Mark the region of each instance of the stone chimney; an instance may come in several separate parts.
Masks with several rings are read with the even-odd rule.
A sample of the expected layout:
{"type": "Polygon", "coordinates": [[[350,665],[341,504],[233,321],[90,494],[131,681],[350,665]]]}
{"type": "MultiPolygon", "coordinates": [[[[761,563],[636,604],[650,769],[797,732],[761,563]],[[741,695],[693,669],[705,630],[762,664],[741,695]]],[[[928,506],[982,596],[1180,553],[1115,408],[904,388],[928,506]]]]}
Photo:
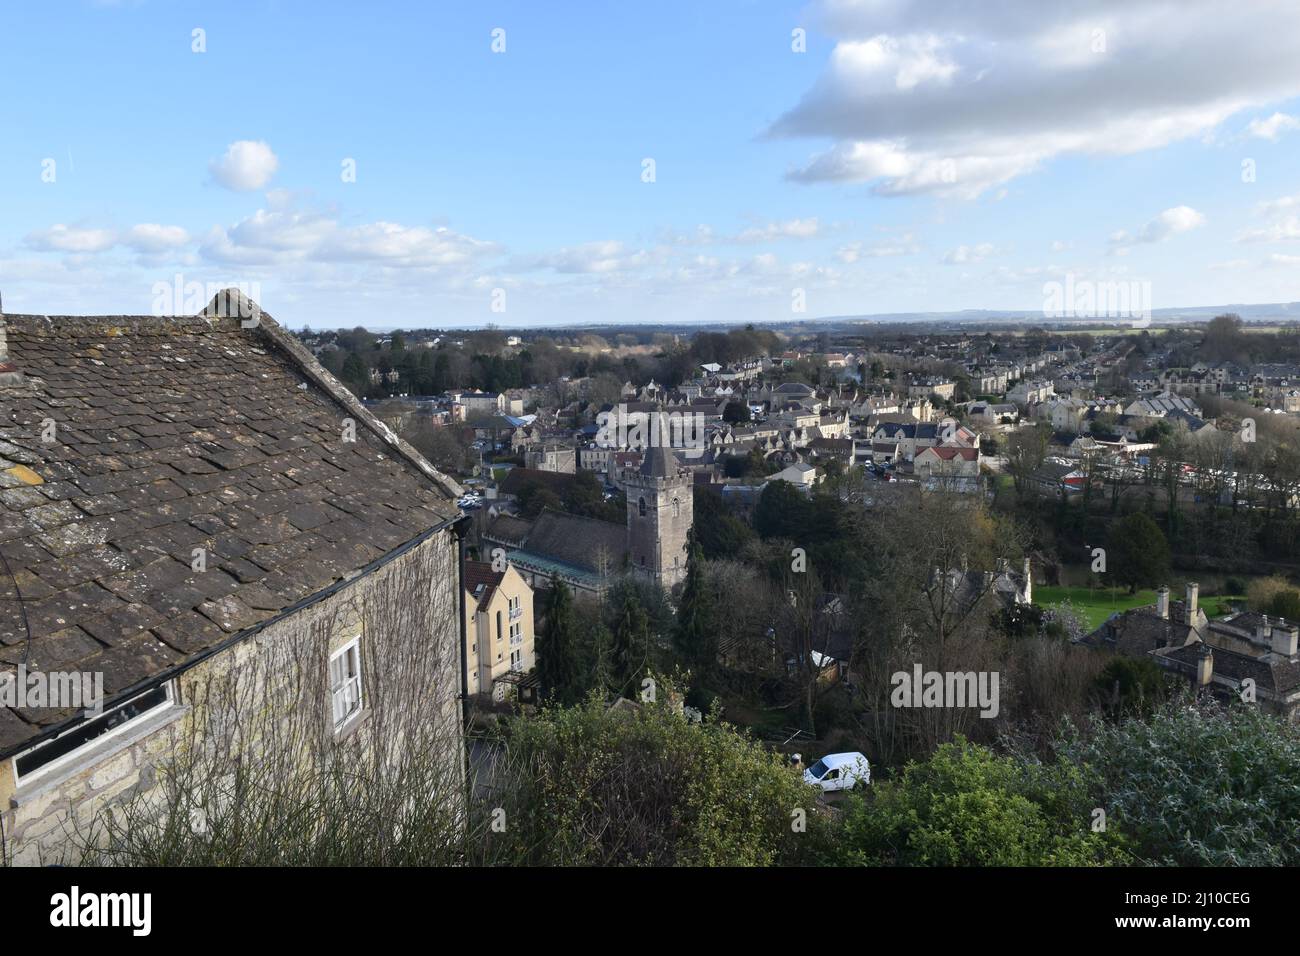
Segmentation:
{"type": "Polygon", "coordinates": [[[1170,602],[1170,589],[1166,586],[1161,586],[1157,591],[1156,613],[1161,618],[1167,620],[1169,616],[1170,602]]]}
{"type": "Polygon", "coordinates": [[[7,332],[2,300],[0,300],[0,387],[21,384],[22,377],[16,366],[10,361],[7,346],[7,332]]]}
{"type": "Polygon", "coordinates": [[[1200,642],[1197,662],[1196,679],[1197,687],[1206,687],[1211,683],[1213,672],[1213,655],[1211,646],[1204,642],[1200,642]]]}
{"type": "Polygon", "coordinates": [[[1032,566],[1030,557],[1025,557],[1023,563],[1023,575],[1024,579],[1023,592],[1024,603],[1028,604],[1032,604],[1032,566]]]}
{"type": "Polygon", "coordinates": [[[1196,613],[1198,609],[1199,583],[1190,582],[1186,584],[1185,601],[1185,611],[1186,619],[1185,623],[1191,626],[1195,624],[1196,613]]]}
{"type": "Polygon", "coordinates": [[[1270,620],[1268,614],[1261,614],[1260,621],[1256,626],[1255,637],[1257,643],[1264,644],[1270,644],[1271,640],[1271,633],[1272,629],[1270,620]]]}
{"type": "Polygon", "coordinates": [[[1299,650],[1298,645],[1300,638],[1300,628],[1293,624],[1288,624],[1284,626],[1274,626],[1271,630],[1271,648],[1274,653],[1289,659],[1296,659],[1299,650]]]}

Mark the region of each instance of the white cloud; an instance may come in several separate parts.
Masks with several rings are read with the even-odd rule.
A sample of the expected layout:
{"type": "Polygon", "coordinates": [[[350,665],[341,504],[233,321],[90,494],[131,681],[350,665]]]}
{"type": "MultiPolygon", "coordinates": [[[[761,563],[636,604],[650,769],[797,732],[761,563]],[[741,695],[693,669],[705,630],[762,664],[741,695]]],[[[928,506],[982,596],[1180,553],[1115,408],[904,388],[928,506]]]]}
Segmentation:
{"type": "Polygon", "coordinates": [[[1300,215],[1296,211],[1300,206],[1300,195],[1291,195],[1260,203],[1256,208],[1256,214],[1266,220],[1265,225],[1241,231],[1235,239],[1239,242],[1258,242],[1287,241],[1300,239],[1300,215]]]}
{"type": "Polygon", "coordinates": [[[180,248],[190,243],[190,237],[187,231],[181,227],[149,223],[137,225],[126,231],[120,238],[120,242],[142,253],[162,253],[180,248]]]}
{"type": "Polygon", "coordinates": [[[277,170],[279,161],[269,145],[263,141],[242,140],[230,144],[223,156],[210,162],[209,169],[214,180],[226,188],[236,191],[252,191],[264,188],[277,170]]]}
{"type": "Polygon", "coordinates": [[[1256,119],[1251,121],[1247,128],[1247,133],[1252,136],[1276,142],[1282,132],[1300,128],[1300,119],[1290,115],[1276,112],[1266,119],[1256,119]]]}
{"type": "Polygon", "coordinates": [[[52,251],[74,253],[92,253],[101,252],[113,247],[117,241],[115,233],[109,229],[69,227],[63,224],[57,224],[47,229],[33,232],[26,236],[24,242],[29,248],[40,251],[52,251]]]}
{"type": "Polygon", "coordinates": [[[804,219],[792,219],[780,222],[772,222],[760,227],[752,227],[741,232],[735,239],[739,242],[760,242],[791,238],[810,238],[819,234],[819,222],[816,217],[804,219]]]}
{"type": "Polygon", "coordinates": [[[1166,209],[1150,220],[1134,234],[1126,230],[1120,230],[1111,234],[1109,238],[1114,255],[1127,255],[1132,245],[1142,243],[1159,243],[1171,237],[1199,227],[1205,223],[1205,216],[1189,206],[1181,205],[1166,209]]]}
{"type": "Polygon", "coordinates": [[[1204,224],[1205,216],[1186,204],[1164,210],[1146,224],[1139,233],[1138,239],[1142,242],[1158,242],[1177,234],[1189,231],[1204,224]]]}
{"type": "Polygon", "coordinates": [[[294,209],[281,195],[276,202],[228,228],[212,227],[199,246],[204,257],[217,263],[272,266],[293,263],[374,264],[392,268],[443,270],[465,267],[499,251],[497,246],[447,229],[405,225],[383,221],[356,225],[344,225],[334,215],[320,211],[294,209]]]}
{"type": "Polygon", "coordinates": [[[1063,154],[1121,155],[1158,148],[1181,139],[1204,135],[1237,112],[1300,94],[1300,7],[1257,0],[1082,0],[1066,5],[1020,0],[973,5],[960,0],[820,0],[821,19],[838,42],[825,71],[800,102],[770,126],[769,136],[826,139],[832,144],[788,175],[796,181],[870,182],[880,195],[932,193],[970,198],[1028,172],[1063,154]]]}
{"type": "Polygon", "coordinates": [[[650,261],[650,255],[643,250],[630,250],[620,241],[611,240],[591,242],[559,249],[549,253],[518,259],[510,267],[518,271],[529,271],[543,269],[565,274],[608,273],[623,272],[640,268],[650,261]]]}
{"type": "Polygon", "coordinates": [[[970,264],[979,262],[987,258],[995,252],[995,247],[990,243],[980,243],[973,245],[960,245],[946,254],[943,261],[948,264],[970,264]]]}
{"type": "Polygon", "coordinates": [[[908,233],[899,236],[897,240],[880,242],[868,245],[860,242],[851,243],[839,248],[835,256],[842,262],[849,264],[868,258],[882,258],[917,254],[921,248],[912,235],[908,233]]]}

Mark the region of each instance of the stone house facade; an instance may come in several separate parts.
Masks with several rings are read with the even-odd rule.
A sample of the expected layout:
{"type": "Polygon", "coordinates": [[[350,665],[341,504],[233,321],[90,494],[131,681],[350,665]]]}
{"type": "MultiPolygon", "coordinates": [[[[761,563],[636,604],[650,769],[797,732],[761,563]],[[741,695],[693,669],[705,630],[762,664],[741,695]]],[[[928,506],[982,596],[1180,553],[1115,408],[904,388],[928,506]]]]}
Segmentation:
{"type": "Polygon", "coordinates": [[[102,683],[101,708],[0,705],[0,845],[5,863],[75,863],[107,810],[166,806],[184,769],[228,767],[255,754],[257,764],[292,771],[337,762],[377,775],[406,761],[413,746],[432,753],[452,795],[460,793],[464,770],[461,702],[467,677],[462,656],[459,489],[375,418],[264,312],[235,294],[222,294],[198,317],[0,317],[17,380],[0,384],[0,515],[0,675],[94,674],[102,683]]]}

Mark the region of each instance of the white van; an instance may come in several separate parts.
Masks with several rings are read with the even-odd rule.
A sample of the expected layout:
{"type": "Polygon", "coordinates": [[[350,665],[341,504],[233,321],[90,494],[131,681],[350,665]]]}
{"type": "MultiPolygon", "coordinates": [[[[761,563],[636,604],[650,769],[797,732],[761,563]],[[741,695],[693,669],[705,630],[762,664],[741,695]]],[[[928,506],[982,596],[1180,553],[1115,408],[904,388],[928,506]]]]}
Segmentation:
{"type": "Polygon", "coordinates": [[[868,759],[858,751],[826,755],[804,771],[804,783],[820,787],[824,791],[850,790],[857,786],[870,784],[870,769],[868,759]]]}

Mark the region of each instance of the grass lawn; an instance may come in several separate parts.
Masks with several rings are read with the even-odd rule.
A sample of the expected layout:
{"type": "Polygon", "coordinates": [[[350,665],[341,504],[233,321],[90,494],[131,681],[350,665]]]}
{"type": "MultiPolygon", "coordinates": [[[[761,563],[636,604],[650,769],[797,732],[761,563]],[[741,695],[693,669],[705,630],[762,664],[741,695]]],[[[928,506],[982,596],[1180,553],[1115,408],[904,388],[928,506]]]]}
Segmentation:
{"type": "MultiPolygon", "coordinates": [[[[1092,629],[1099,627],[1111,614],[1135,607],[1154,604],[1156,600],[1155,590],[1141,590],[1130,596],[1124,588],[1104,588],[1035,586],[1034,591],[1034,603],[1044,607],[1050,607],[1066,600],[1083,613],[1092,629]]],[[[1231,610],[1229,601],[1245,599],[1240,596],[1215,596],[1201,597],[1200,605],[1210,618],[1223,616],[1231,610]]],[[[1171,602],[1182,599],[1182,590],[1172,589],[1171,602]]]]}
{"type": "Polygon", "coordinates": [[[1140,606],[1154,604],[1156,600],[1155,590],[1141,590],[1131,595],[1123,588],[1105,588],[1034,586],[1034,603],[1044,607],[1050,607],[1067,600],[1085,616],[1091,629],[1096,629],[1113,613],[1140,606]]]}

